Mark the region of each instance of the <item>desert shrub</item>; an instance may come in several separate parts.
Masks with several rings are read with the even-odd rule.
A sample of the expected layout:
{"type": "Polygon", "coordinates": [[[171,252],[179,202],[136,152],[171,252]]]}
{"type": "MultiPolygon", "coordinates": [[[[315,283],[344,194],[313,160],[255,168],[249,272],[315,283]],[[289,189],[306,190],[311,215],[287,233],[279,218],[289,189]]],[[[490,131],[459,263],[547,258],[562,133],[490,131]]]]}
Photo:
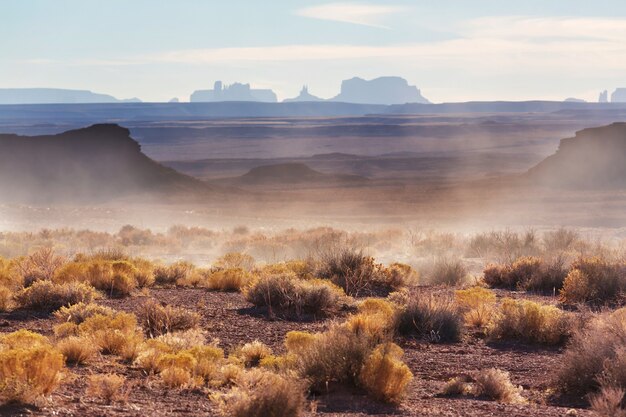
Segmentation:
{"type": "Polygon", "coordinates": [[[463,332],[463,315],[452,299],[445,297],[425,297],[417,296],[410,299],[408,303],[400,308],[396,315],[396,324],[398,332],[402,335],[423,338],[436,342],[455,342],[461,339],[463,332]]]}
{"type": "Polygon", "coordinates": [[[563,287],[564,282],[567,272],[562,258],[555,258],[550,262],[546,262],[540,258],[534,257],[520,257],[511,264],[501,265],[488,265],[484,271],[484,279],[485,283],[494,288],[516,289],[529,291],[548,292],[555,292],[563,287]]]}
{"type": "Polygon", "coordinates": [[[87,391],[87,395],[104,400],[109,403],[116,401],[121,401],[126,402],[130,389],[124,389],[126,379],[123,375],[109,374],[98,374],[89,376],[87,391]]]}
{"type": "Polygon", "coordinates": [[[136,318],[133,314],[120,312],[109,315],[97,314],[88,318],[78,326],[79,335],[90,337],[99,349],[101,353],[117,355],[127,359],[132,359],[137,352],[137,349],[143,338],[141,334],[137,330],[137,322],[136,318]]]}
{"type": "Polygon", "coordinates": [[[230,252],[219,257],[213,264],[214,267],[220,269],[240,269],[250,273],[254,267],[255,263],[255,259],[251,256],[247,254],[235,252],[230,252]]]}
{"type": "Polygon", "coordinates": [[[223,415],[235,417],[298,417],[303,413],[304,401],[304,391],[298,382],[288,377],[270,372],[256,369],[239,374],[236,386],[227,393],[211,397],[217,404],[223,415]]]}
{"type": "Polygon", "coordinates": [[[473,387],[471,383],[472,379],[467,376],[461,376],[452,378],[445,383],[442,389],[441,394],[445,396],[456,396],[470,394],[472,393],[473,387]]]}
{"type": "Polygon", "coordinates": [[[97,352],[96,348],[88,338],[72,336],[60,340],[56,346],[57,348],[63,355],[67,364],[83,364],[89,361],[97,352]]]}
{"type": "Polygon", "coordinates": [[[153,339],[159,343],[163,343],[175,351],[185,350],[204,345],[206,341],[205,331],[195,328],[183,331],[179,331],[163,334],[153,339]]]}
{"type": "Polygon", "coordinates": [[[615,387],[602,387],[598,393],[591,395],[589,400],[592,410],[601,417],[626,417],[626,409],[622,407],[622,406],[626,392],[623,388],[615,387]]]}
{"type": "Polygon", "coordinates": [[[404,284],[404,276],[400,267],[391,271],[380,264],[376,264],[373,258],[365,255],[361,252],[346,249],[325,253],[320,261],[316,275],[324,279],[328,279],[344,290],[346,294],[353,296],[380,294],[386,294],[404,284]]]}
{"type": "Polygon", "coordinates": [[[54,276],[52,277],[52,281],[56,283],[60,283],[79,282],[84,280],[87,273],[88,264],[84,262],[78,262],[74,261],[72,262],[68,262],[64,264],[59,268],[55,272],[54,276]]]}
{"type": "Polygon", "coordinates": [[[543,244],[546,251],[551,252],[561,252],[570,250],[574,244],[578,241],[579,237],[578,233],[576,231],[563,228],[559,228],[557,230],[544,233],[543,238],[543,244]]]}
{"type": "Polygon", "coordinates": [[[472,237],[468,245],[468,257],[490,258],[494,258],[502,262],[513,262],[513,260],[526,256],[534,256],[540,252],[539,244],[536,234],[533,230],[529,230],[521,234],[509,230],[505,231],[496,231],[478,234],[472,237]]]}
{"type": "Polygon", "coordinates": [[[103,291],[111,297],[121,297],[128,296],[138,286],[135,277],[139,271],[128,261],[123,261],[97,261],[91,262],[87,268],[87,280],[96,288],[103,291]]]}
{"type": "Polygon", "coordinates": [[[476,395],[484,396],[499,402],[514,404],[527,402],[521,395],[522,387],[513,385],[510,380],[508,372],[499,369],[491,368],[492,369],[482,370],[476,373],[474,377],[476,386],[476,395]]]}
{"type": "Polygon", "coordinates": [[[561,294],[561,298],[563,302],[568,304],[577,303],[586,303],[594,305],[599,305],[607,303],[615,304],[621,301],[622,295],[626,287],[626,267],[600,258],[580,258],[572,264],[570,271],[565,280],[561,294]]]}
{"type": "Polygon", "coordinates": [[[245,289],[244,294],[246,300],[259,307],[268,307],[271,313],[276,312],[295,315],[310,314],[316,315],[327,314],[337,307],[339,301],[343,294],[341,290],[332,284],[322,280],[303,280],[280,274],[282,275],[270,275],[262,276],[245,289]]]}
{"type": "Polygon", "coordinates": [[[297,353],[302,350],[310,348],[310,347],[315,340],[316,336],[311,333],[300,331],[291,331],[286,334],[284,345],[288,353],[297,353]]]}
{"type": "Polygon", "coordinates": [[[268,346],[257,340],[254,341],[246,344],[234,350],[231,356],[239,360],[247,368],[259,366],[261,360],[273,354],[272,351],[268,346]]]}
{"type": "Polygon", "coordinates": [[[80,302],[67,307],[62,307],[54,313],[55,319],[59,322],[73,323],[77,325],[82,323],[88,318],[97,314],[106,315],[111,315],[115,312],[111,308],[93,303],[88,303],[80,302]]]}
{"type": "Polygon", "coordinates": [[[12,291],[8,288],[3,286],[0,286],[0,312],[5,312],[10,311],[13,306],[13,299],[14,295],[12,291]]]}
{"type": "Polygon", "coordinates": [[[167,266],[157,266],[154,270],[154,274],[155,282],[160,285],[171,285],[175,284],[179,281],[183,281],[188,278],[190,274],[194,273],[195,266],[189,262],[183,261],[179,261],[167,266]]]}
{"type": "Polygon", "coordinates": [[[490,337],[497,339],[521,340],[525,342],[549,345],[556,345],[564,343],[570,335],[572,324],[569,314],[552,305],[544,305],[531,301],[506,298],[502,303],[493,327],[490,331],[490,337]]]}
{"type": "Polygon", "coordinates": [[[0,336],[0,403],[13,402],[31,404],[36,402],[43,396],[50,394],[58,385],[63,367],[63,355],[53,348],[43,336],[24,330],[0,336]]]}
{"type": "Polygon", "coordinates": [[[491,321],[495,311],[496,297],[495,292],[482,287],[477,286],[466,289],[455,291],[455,300],[460,309],[463,313],[466,325],[471,327],[482,328],[486,327],[491,321]]]}
{"type": "Polygon", "coordinates": [[[390,302],[383,300],[370,298],[362,302],[358,307],[359,313],[348,317],[344,325],[349,329],[358,335],[364,335],[371,340],[372,343],[377,344],[389,341],[393,338],[395,330],[395,314],[396,310],[390,302]]]}
{"type": "Polygon", "coordinates": [[[444,285],[455,286],[465,283],[468,277],[468,272],[462,260],[461,259],[439,258],[431,265],[427,274],[427,282],[432,285],[444,285]]]}
{"type": "Polygon", "coordinates": [[[131,262],[135,269],[134,273],[134,277],[137,287],[141,288],[145,288],[150,287],[155,283],[154,264],[146,259],[138,258],[133,258],[131,262]]]}
{"type": "Polygon", "coordinates": [[[66,322],[54,326],[53,329],[54,334],[57,339],[61,339],[72,336],[79,336],[79,329],[77,324],[70,322],[66,322]]]}
{"type": "Polygon", "coordinates": [[[206,288],[213,291],[238,291],[247,285],[252,281],[252,274],[241,268],[230,268],[226,269],[223,269],[212,272],[206,277],[206,288]]]}
{"type": "Polygon", "coordinates": [[[556,377],[557,383],[561,390],[565,392],[584,395],[598,390],[602,379],[606,386],[626,387],[626,355],[623,351],[623,347],[626,340],[626,309],[622,308],[611,313],[605,313],[597,316],[591,320],[584,326],[575,330],[565,351],[556,377]]]}
{"type": "Polygon", "coordinates": [[[45,281],[41,280],[34,283],[29,287],[22,290],[15,295],[15,300],[20,307],[35,310],[41,310],[50,312],[64,306],[68,306],[82,302],[89,303],[94,299],[98,297],[97,291],[89,285],[75,282],[63,284],[55,284],[50,281],[45,281]]]}
{"type": "Polygon", "coordinates": [[[407,366],[401,360],[403,352],[398,346],[392,343],[388,343],[377,346],[365,361],[359,375],[360,382],[367,392],[375,398],[381,401],[395,403],[399,402],[405,393],[407,386],[412,379],[413,375],[407,366]]]}
{"type": "Polygon", "coordinates": [[[28,286],[39,280],[51,280],[56,272],[65,262],[65,258],[57,255],[52,247],[45,247],[39,249],[28,256],[19,260],[15,266],[17,272],[22,279],[24,286],[28,286]]]}
{"type": "Polygon", "coordinates": [[[15,289],[23,285],[23,280],[21,276],[17,273],[14,261],[8,260],[0,257],[0,286],[11,289],[15,289]]]}
{"type": "Polygon", "coordinates": [[[197,313],[181,308],[168,305],[162,305],[154,300],[149,300],[143,304],[138,314],[140,324],[148,336],[153,337],[170,332],[187,330],[198,326],[200,317],[197,313]]]}

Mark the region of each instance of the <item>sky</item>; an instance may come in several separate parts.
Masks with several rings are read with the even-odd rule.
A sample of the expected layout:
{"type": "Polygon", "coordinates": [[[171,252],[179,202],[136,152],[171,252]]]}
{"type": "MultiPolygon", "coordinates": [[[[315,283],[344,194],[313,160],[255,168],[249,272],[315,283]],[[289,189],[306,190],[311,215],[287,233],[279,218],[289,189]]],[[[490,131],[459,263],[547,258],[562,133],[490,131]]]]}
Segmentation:
{"type": "Polygon", "coordinates": [[[122,98],[138,97],[145,101],[166,101],[174,97],[186,102],[194,90],[212,88],[214,81],[250,83],[255,88],[272,88],[281,99],[295,97],[305,84],[311,93],[327,99],[338,94],[342,80],[357,76],[367,79],[390,75],[401,76],[420,89],[425,97],[434,102],[454,102],[474,100],[562,100],[571,96],[597,102],[599,92],[626,86],[626,2],[622,0],[390,0],[384,1],[226,0],[0,0],[0,88],[41,87],[85,89],[122,98]]]}

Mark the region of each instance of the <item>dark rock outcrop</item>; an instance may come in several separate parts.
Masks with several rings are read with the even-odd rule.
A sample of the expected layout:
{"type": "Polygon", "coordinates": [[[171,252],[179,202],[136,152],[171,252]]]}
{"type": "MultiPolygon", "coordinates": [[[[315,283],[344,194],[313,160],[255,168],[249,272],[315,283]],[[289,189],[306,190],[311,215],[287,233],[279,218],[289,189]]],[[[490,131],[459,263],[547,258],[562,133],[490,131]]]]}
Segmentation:
{"type": "Polygon", "coordinates": [[[342,82],[340,94],[331,100],[340,102],[368,104],[379,104],[388,105],[412,103],[420,103],[425,104],[430,102],[422,96],[420,91],[417,87],[408,85],[407,81],[400,77],[381,77],[371,80],[366,80],[356,77],[342,82]]]}
{"type": "Polygon", "coordinates": [[[200,181],[159,164],[142,153],[139,144],[131,138],[129,130],[114,124],[99,124],[86,128],[69,131],[56,135],[30,137],[7,134],[0,135],[0,202],[82,202],[103,201],[140,194],[153,194],[170,195],[182,193],[209,191],[209,187],[200,181]]]}
{"type": "Polygon", "coordinates": [[[556,153],[529,170],[527,177],[533,184],[572,188],[626,188],[626,123],[615,123],[604,127],[585,129],[576,133],[575,137],[561,140],[560,145],[556,153]]]}

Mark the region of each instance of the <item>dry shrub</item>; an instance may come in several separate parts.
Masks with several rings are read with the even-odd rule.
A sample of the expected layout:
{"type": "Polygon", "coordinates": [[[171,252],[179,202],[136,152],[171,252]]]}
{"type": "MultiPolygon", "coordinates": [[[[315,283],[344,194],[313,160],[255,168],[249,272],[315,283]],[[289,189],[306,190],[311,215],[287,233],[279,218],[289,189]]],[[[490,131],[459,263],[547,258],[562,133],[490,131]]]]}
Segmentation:
{"type": "Polygon", "coordinates": [[[323,280],[301,280],[288,275],[266,275],[259,278],[244,290],[244,295],[247,300],[258,307],[268,307],[271,313],[277,312],[288,315],[293,314],[297,316],[304,314],[318,315],[327,314],[337,308],[340,299],[343,295],[341,289],[323,280]]]}
{"type": "Polygon", "coordinates": [[[600,258],[580,258],[572,264],[571,269],[565,280],[563,288],[561,292],[561,298],[563,302],[568,304],[581,303],[587,303],[592,305],[613,304],[621,302],[623,292],[626,288],[626,266],[608,261],[600,258]]]}
{"type": "Polygon", "coordinates": [[[607,387],[613,386],[626,388],[626,353],[623,348],[626,337],[626,309],[622,308],[611,313],[605,313],[597,316],[580,328],[575,330],[563,355],[560,368],[557,373],[557,384],[564,392],[582,395],[596,391],[599,387],[601,382],[607,387]]]}
{"type": "Polygon", "coordinates": [[[54,326],[53,328],[54,334],[57,339],[61,339],[72,336],[79,336],[79,328],[77,324],[70,322],[66,322],[54,326]]]}
{"type": "Polygon", "coordinates": [[[488,335],[495,339],[519,340],[524,342],[551,345],[558,345],[564,343],[568,338],[572,329],[572,320],[569,314],[554,306],[541,304],[531,301],[506,298],[502,303],[493,327],[488,335]]]}
{"type": "Polygon", "coordinates": [[[342,249],[322,255],[316,275],[324,279],[328,279],[344,290],[347,295],[358,296],[380,294],[385,294],[404,285],[404,276],[401,268],[397,267],[391,271],[380,264],[375,263],[374,259],[360,252],[348,249],[342,249]]]}
{"type": "Polygon", "coordinates": [[[252,279],[252,275],[247,271],[241,268],[231,268],[214,271],[210,273],[206,278],[206,288],[213,291],[238,291],[250,283],[252,279]]]}
{"type": "Polygon", "coordinates": [[[432,285],[442,285],[457,286],[466,282],[468,278],[468,274],[467,269],[461,259],[440,258],[435,261],[427,275],[427,282],[432,285]]]}
{"type": "Polygon", "coordinates": [[[186,369],[176,366],[167,367],[160,372],[160,376],[163,382],[167,387],[172,388],[179,388],[187,386],[192,383],[192,376],[190,372],[186,369]]]}
{"type": "Polygon", "coordinates": [[[83,364],[89,361],[97,353],[97,349],[88,338],[72,336],[60,340],[57,344],[57,348],[63,355],[67,364],[83,364]]]}
{"type": "Polygon", "coordinates": [[[466,325],[477,328],[485,328],[490,324],[495,311],[496,297],[495,292],[482,287],[476,286],[467,289],[455,291],[455,300],[461,311],[463,312],[466,325]]]}
{"type": "Polygon", "coordinates": [[[214,262],[213,267],[220,269],[240,269],[249,272],[254,268],[255,260],[251,255],[235,252],[230,252],[220,257],[214,262]]]}
{"type": "Polygon", "coordinates": [[[127,261],[93,261],[87,268],[87,280],[96,288],[103,291],[111,297],[121,297],[128,296],[137,286],[137,282],[134,276],[138,274],[137,268],[127,261]]]}
{"type": "Polygon", "coordinates": [[[24,286],[28,286],[39,280],[51,280],[56,272],[65,262],[65,258],[56,255],[55,251],[50,247],[45,247],[39,249],[30,255],[21,259],[15,264],[16,270],[22,280],[24,286]]]}
{"type": "Polygon", "coordinates": [[[77,282],[84,281],[87,274],[88,264],[85,262],[78,262],[75,261],[66,263],[56,270],[54,275],[51,280],[56,283],[62,283],[77,282]]]}
{"type": "Polygon", "coordinates": [[[596,394],[591,395],[589,400],[592,410],[601,417],[626,417],[626,409],[623,407],[624,399],[626,392],[623,388],[615,387],[602,387],[600,391],[596,394]]]}
{"type": "Polygon", "coordinates": [[[54,316],[57,321],[63,323],[63,322],[72,323],[78,325],[85,321],[88,318],[97,314],[106,315],[110,315],[114,314],[114,310],[108,307],[92,303],[87,303],[79,302],[81,303],[74,304],[68,307],[62,307],[54,313],[54,316]]]}
{"type": "Polygon", "coordinates": [[[245,344],[237,349],[230,355],[240,361],[247,368],[259,366],[260,362],[265,358],[272,355],[272,350],[268,346],[257,340],[245,344]]]}
{"type": "Polygon", "coordinates": [[[463,315],[451,298],[443,297],[423,297],[417,296],[409,299],[408,303],[400,308],[396,315],[396,323],[398,332],[402,335],[407,336],[414,336],[427,339],[434,342],[455,342],[460,340],[463,334],[463,315]]]}
{"type": "Polygon", "coordinates": [[[154,269],[154,274],[155,282],[160,285],[172,285],[177,283],[177,282],[186,280],[195,270],[195,266],[189,262],[183,261],[179,261],[167,266],[159,266],[154,269]]]}
{"type": "Polygon", "coordinates": [[[198,326],[200,317],[197,313],[181,308],[168,305],[162,305],[154,300],[149,300],[143,304],[138,314],[139,320],[147,335],[151,337],[155,337],[169,332],[189,330],[198,326]]]}
{"type": "Polygon", "coordinates": [[[143,339],[142,335],[137,328],[137,321],[135,315],[128,313],[118,312],[111,315],[107,315],[97,314],[87,319],[78,326],[80,335],[90,337],[99,349],[101,353],[117,355],[129,360],[133,358],[137,354],[137,350],[139,345],[143,339]]]}
{"type": "Polygon", "coordinates": [[[167,333],[157,337],[153,340],[168,346],[175,351],[185,350],[204,345],[206,341],[205,331],[195,328],[190,330],[167,333]]]}
{"type": "Polygon", "coordinates": [[[471,394],[472,390],[471,378],[464,376],[455,377],[446,382],[442,390],[442,395],[447,396],[457,396],[471,394]]]}
{"type": "Polygon", "coordinates": [[[137,287],[141,288],[145,288],[150,287],[155,283],[154,264],[146,259],[139,258],[135,258],[131,261],[135,269],[134,277],[137,287]]]}
{"type": "Polygon", "coordinates": [[[101,374],[97,375],[91,375],[88,380],[87,395],[104,400],[109,403],[116,401],[126,402],[130,391],[129,387],[125,388],[126,379],[123,375],[109,374],[101,374]]]}
{"type": "Polygon", "coordinates": [[[10,311],[13,307],[13,299],[14,295],[12,291],[8,288],[0,285],[0,312],[5,312],[10,311]]]}
{"type": "Polygon", "coordinates": [[[510,380],[508,372],[499,369],[491,368],[492,369],[482,370],[476,373],[474,377],[476,386],[476,390],[475,395],[484,396],[499,402],[513,404],[525,403],[527,401],[521,396],[522,387],[513,385],[510,380]]]}
{"type": "Polygon", "coordinates": [[[557,230],[544,233],[543,238],[543,244],[546,251],[551,252],[563,252],[571,249],[579,239],[579,235],[576,231],[563,228],[556,229],[557,230]]]}
{"type": "Polygon", "coordinates": [[[22,308],[51,312],[61,307],[76,304],[81,302],[85,303],[89,303],[94,299],[98,297],[97,291],[89,285],[75,282],[63,284],[55,284],[49,281],[37,281],[29,287],[24,289],[15,295],[15,299],[18,305],[22,308]]]}
{"type": "Polygon", "coordinates": [[[550,292],[554,293],[563,287],[565,278],[567,275],[567,270],[564,266],[564,262],[562,258],[558,257],[549,262],[547,262],[537,257],[520,257],[511,264],[501,265],[488,265],[484,271],[484,279],[485,283],[494,288],[502,288],[514,290],[536,291],[545,293],[550,292]]]}
{"type": "Polygon", "coordinates": [[[306,349],[310,348],[315,340],[316,336],[310,333],[301,331],[291,331],[286,334],[284,345],[288,353],[292,353],[294,354],[306,349]]]}
{"type": "Polygon", "coordinates": [[[51,346],[45,337],[25,330],[21,330],[16,332],[0,336],[0,403],[7,403],[12,402],[30,404],[37,402],[41,397],[49,394],[56,388],[60,380],[63,367],[63,355],[51,346]]]}
{"type": "Polygon", "coordinates": [[[378,346],[365,361],[360,373],[359,378],[361,384],[371,396],[381,401],[393,403],[398,403],[405,393],[406,389],[413,376],[407,365],[401,361],[403,350],[393,343],[387,343],[378,346]]]}
{"type": "Polygon", "coordinates": [[[217,403],[222,415],[233,417],[298,417],[303,413],[304,401],[304,393],[302,388],[296,380],[285,376],[262,370],[255,369],[239,375],[235,386],[227,393],[213,396],[212,399],[217,403]]]}
{"type": "Polygon", "coordinates": [[[376,344],[385,342],[391,340],[394,335],[395,327],[394,312],[393,310],[388,314],[378,311],[362,312],[351,316],[347,319],[344,325],[353,332],[358,335],[363,335],[376,344]]]}

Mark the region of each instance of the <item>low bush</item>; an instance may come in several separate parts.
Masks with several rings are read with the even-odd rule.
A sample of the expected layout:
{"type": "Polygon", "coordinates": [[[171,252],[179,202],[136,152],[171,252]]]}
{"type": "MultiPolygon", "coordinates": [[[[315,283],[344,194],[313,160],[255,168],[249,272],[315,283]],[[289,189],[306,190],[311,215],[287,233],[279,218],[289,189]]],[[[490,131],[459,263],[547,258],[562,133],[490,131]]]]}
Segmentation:
{"type": "Polygon", "coordinates": [[[173,285],[180,281],[186,280],[195,270],[195,266],[189,262],[183,261],[179,261],[167,266],[157,266],[154,270],[154,276],[156,284],[163,285],[173,285]]]}
{"type": "Polygon", "coordinates": [[[516,300],[508,298],[503,300],[493,327],[488,334],[494,339],[500,339],[519,340],[524,342],[551,345],[563,344],[570,335],[572,328],[572,321],[569,314],[554,306],[544,305],[529,300],[516,300]]]}
{"type": "Polygon", "coordinates": [[[599,417],[626,417],[626,409],[622,406],[626,392],[623,388],[617,387],[602,387],[598,393],[591,395],[589,401],[592,409],[599,417]]]}
{"type": "Polygon", "coordinates": [[[231,252],[221,256],[213,263],[213,267],[219,269],[240,269],[250,273],[254,267],[255,263],[255,259],[251,256],[247,254],[236,252],[231,252]]]}
{"type": "Polygon", "coordinates": [[[12,290],[4,286],[0,286],[0,312],[5,312],[10,311],[13,307],[14,302],[13,301],[14,295],[12,290]]]}
{"type": "Polygon", "coordinates": [[[237,359],[247,368],[254,367],[258,367],[260,363],[263,359],[272,355],[272,350],[268,346],[257,340],[245,344],[235,350],[231,356],[237,359]]]}
{"type": "Polygon", "coordinates": [[[52,247],[44,247],[37,250],[30,255],[20,259],[15,264],[15,268],[16,272],[21,278],[23,285],[27,287],[39,280],[51,280],[56,272],[65,262],[65,258],[57,255],[52,247]]]}
{"type": "Polygon", "coordinates": [[[48,395],[57,387],[60,380],[63,367],[63,355],[51,346],[45,337],[25,330],[21,330],[16,332],[0,336],[0,403],[6,403],[13,402],[27,404],[34,404],[43,396],[48,395]]]}
{"type": "Polygon", "coordinates": [[[207,289],[214,291],[239,291],[247,285],[251,283],[252,279],[252,274],[241,268],[230,268],[228,269],[223,269],[212,272],[207,275],[205,285],[207,289]]]}
{"type": "Polygon", "coordinates": [[[226,394],[219,394],[211,397],[217,404],[223,415],[231,417],[297,417],[303,414],[304,402],[304,391],[298,382],[288,377],[263,370],[254,369],[239,375],[236,385],[226,394]]]}
{"type": "Polygon", "coordinates": [[[479,328],[485,328],[490,324],[495,313],[496,297],[495,292],[482,287],[477,286],[466,289],[455,291],[455,300],[460,309],[463,313],[466,325],[470,327],[479,328]]]}
{"type": "Polygon", "coordinates": [[[570,271],[565,280],[561,294],[562,301],[567,304],[586,303],[593,305],[612,304],[618,304],[622,302],[623,294],[626,289],[626,265],[619,264],[610,262],[600,258],[580,258],[572,264],[570,271]]]}
{"type": "Polygon", "coordinates": [[[549,262],[546,262],[540,258],[534,257],[520,257],[511,264],[501,265],[488,265],[484,271],[484,280],[487,285],[496,288],[502,288],[514,290],[534,291],[546,293],[550,292],[555,293],[563,287],[567,272],[562,258],[556,258],[549,262]]]}
{"type": "Polygon", "coordinates": [[[122,375],[110,374],[100,374],[96,375],[90,375],[88,382],[87,395],[104,400],[109,403],[116,401],[126,402],[130,391],[129,387],[125,389],[126,378],[122,375]]]}
{"type": "Polygon", "coordinates": [[[199,323],[200,317],[197,313],[181,308],[168,305],[162,305],[154,300],[149,300],[143,304],[138,314],[139,322],[148,336],[155,337],[170,332],[188,330],[197,327],[199,323]]]}
{"type": "Polygon", "coordinates": [[[303,314],[320,315],[328,314],[337,307],[340,299],[343,295],[342,291],[334,285],[323,280],[303,280],[282,274],[278,275],[264,275],[244,290],[244,295],[247,300],[258,307],[268,307],[271,313],[277,312],[283,314],[299,316],[303,314]]]}
{"type": "Polygon", "coordinates": [[[370,395],[379,400],[391,403],[398,403],[402,398],[413,376],[407,365],[401,361],[403,351],[396,345],[392,343],[388,343],[377,346],[365,361],[359,375],[359,379],[361,384],[370,395]]]}
{"type": "Polygon", "coordinates": [[[55,284],[50,281],[45,281],[41,280],[34,283],[29,287],[22,290],[15,295],[15,299],[19,307],[29,309],[51,312],[64,306],[68,306],[79,303],[89,303],[94,299],[98,297],[97,291],[89,285],[75,282],[63,284],[55,284]]]}
{"type": "Polygon", "coordinates": [[[525,403],[526,401],[521,394],[522,390],[522,386],[516,386],[511,383],[508,372],[493,368],[492,369],[482,370],[478,372],[474,375],[476,390],[475,394],[479,396],[484,396],[499,402],[513,404],[525,403]]]}
{"type": "Polygon", "coordinates": [[[92,303],[79,302],[68,307],[62,307],[54,313],[54,316],[57,321],[63,323],[65,322],[79,325],[87,319],[97,314],[106,315],[114,315],[114,310],[108,307],[92,303]]]}
{"type": "Polygon", "coordinates": [[[399,334],[406,336],[413,336],[426,339],[435,342],[455,342],[460,340],[463,334],[464,328],[463,323],[464,319],[462,313],[452,299],[445,297],[425,297],[417,296],[409,299],[408,303],[399,309],[396,316],[396,324],[399,334]]]}
{"type": "Polygon", "coordinates": [[[97,314],[88,318],[78,326],[79,335],[89,337],[103,354],[111,354],[120,356],[128,360],[132,360],[138,352],[138,348],[143,339],[142,334],[138,331],[136,318],[133,314],[120,312],[109,315],[97,314]]]}
{"type": "Polygon", "coordinates": [[[395,330],[395,318],[396,308],[389,302],[384,300],[369,298],[362,302],[358,307],[359,313],[349,316],[344,325],[353,332],[358,335],[364,335],[368,338],[375,344],[391,341],[393,338],[395,330]]]}
{"type": "Polygon", "coordinates": [[[427,283],[431,285],[440,285],[457,286],[466,282],[468,278],[468,271],[461,259],[439,258],[428,268],[427,279],[427,283]]]}
{"type": "Polygon", "coordinates": [[[111,297],[121,297],[128,296],[137,286],[137,281],[135,277],[139,272],[135,266],[128,261],[123,260],[121,261],[94,261],[88,265],[86,275],[88,282],[96,288],[104,292],[111,297]]]}
{"type": "Polygon", "coordinates": [[[55,347],[63,354],[66,364],[83,364],[89,361],[97,352],[96,347],[92,344],[89,338],[72,336],[60,340],[55,347]]]}

